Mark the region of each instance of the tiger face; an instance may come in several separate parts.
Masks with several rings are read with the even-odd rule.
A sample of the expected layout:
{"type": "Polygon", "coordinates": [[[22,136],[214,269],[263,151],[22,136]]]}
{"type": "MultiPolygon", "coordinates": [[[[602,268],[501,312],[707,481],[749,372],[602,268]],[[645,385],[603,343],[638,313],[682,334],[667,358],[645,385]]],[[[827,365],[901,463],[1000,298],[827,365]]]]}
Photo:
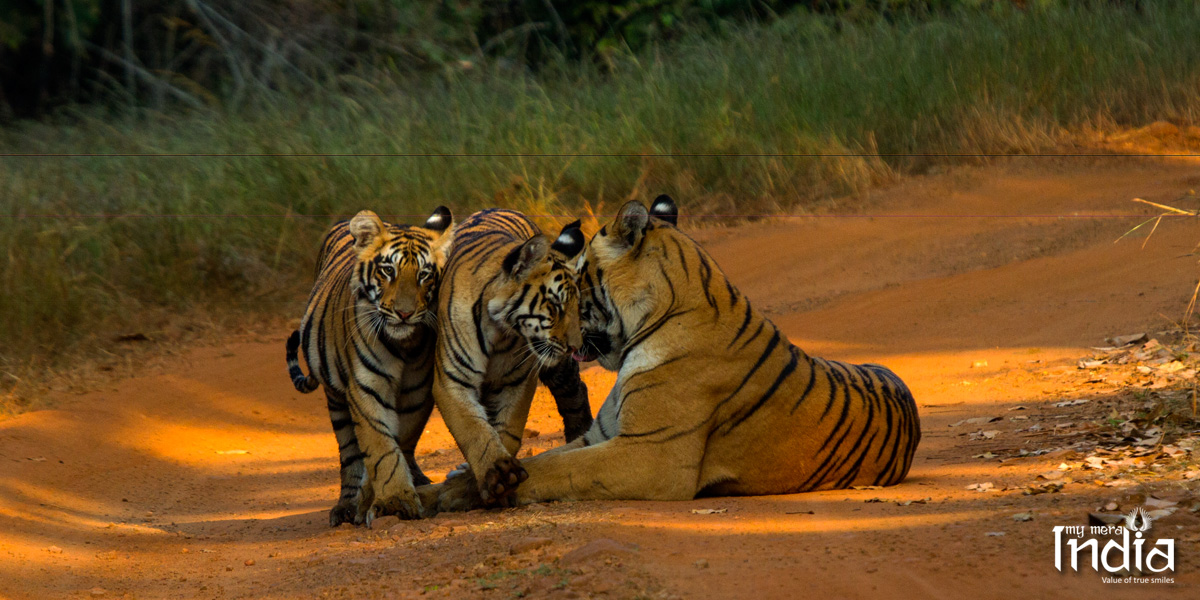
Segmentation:
{"type": "Polygon", "coordinates": [[[352,283],[360,326],[382,333],[395,340],[403,340],[409,337],[421,323],[434,328],[436,321],[432,308],[435,304],[438,279],[452,241],[452,216],[446,207],[438,207],[422,227],[402,226],[387,226],[373,211],[363,210],[351,220],[349,229],[355,241],[358,262],[354,267],[352,283]]]}
{"type": "Polygon", "coordinates": [[[606,369],[617,370],[621,364],[623,352],[636,332],[632,329],[653,319],[675,293],[668,274],[662,271],[662,261],[645,259],[663,255],[668,250],[654,230],[677,224],[678,209],[669,196],[662,195],[657,198],[649,212],[640,202],[632,201],[624,206],[615,220],[605,225],[588,243],[575,265],[581,288],[580,312],[583,346],[574,358],[581,362],[596,360],[606,369]]]}
{"type": "Polygon", "coordinates": [[[510,252],[503,261],[496,295],[489,301],[488,310],[493,319],[519,334],[542,366],[555,365],[578,350],[582,343],[579,320],[579,295],[575,272],[567,263],[582,250],[584,238],[577,221],[565,227],[553,243],[544,235],[535,236],[510,252]]]}

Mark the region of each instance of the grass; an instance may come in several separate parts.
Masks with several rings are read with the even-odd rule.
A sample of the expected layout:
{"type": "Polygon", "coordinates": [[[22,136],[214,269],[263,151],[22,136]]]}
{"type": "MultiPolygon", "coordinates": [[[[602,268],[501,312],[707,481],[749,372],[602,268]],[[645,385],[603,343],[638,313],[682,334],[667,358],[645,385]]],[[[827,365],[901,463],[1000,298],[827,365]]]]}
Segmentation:
{"type": "Polygon", "coordinates": [[[911,153],[1026,153],[1055,146],[1073,132],[1161,120],[1200,121],[1200,3],[1155,1],[1140,13],[1103,3],[1020,11],[1000,5],[917,21],[844,21],[799,13],[769,24],[734,28],[717,38],[692,37],[642,54],[617,56],[610,71],[576,63],[551,66],[534,74],[484,62],[422,80],[344,78],[341,91],[303,98],[279,93],[251,112],[142,113],[132,118],[76,108],[54,123],[28,123],[0,133],[0,147],[11,153],[239,153],[257,156],[175,157],[0,157],[0,340],[0,366],[12,375],[33,364],[52,364],[104,343],[116,332],[145,326],[146,315],[227,309],[240,314],[299,314],[321,233],[335,218],[365,208],[411,221],[444,202],[460,217],[481,206],[506,205],[541,213],[613,210],[624,198],[673,193],[689,213],[743,214],[803,210],[821,199],[849,194],[929,165],[929,159],[901,155],[911,153]],[[283,153],[473,153],[487,156],[285,157],[256,155],[283,153]]]}

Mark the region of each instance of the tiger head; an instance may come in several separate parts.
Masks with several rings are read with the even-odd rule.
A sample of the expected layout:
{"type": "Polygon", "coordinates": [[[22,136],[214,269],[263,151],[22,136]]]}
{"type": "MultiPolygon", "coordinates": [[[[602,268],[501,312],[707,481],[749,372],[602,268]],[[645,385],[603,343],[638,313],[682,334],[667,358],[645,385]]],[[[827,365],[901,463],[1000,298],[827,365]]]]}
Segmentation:
{"type": "Polygon", "coordinates": [[[349,230],[353,238],[358,261],[353,271],[352,284],[360,326],[377,330],[396,340],[402,340],[410,336],[420,324],[435,326],[436,322],[433,312],[439,275],[449,253],[452,240],[452,215],[446,207],[440,205],[421,227],[388,225],[370,210],[360,211],[349,223],[349,230]]]}
{"type": "Polygon", "coordinates": [[[666,298],[674,292],[670,279],[672,275],[663,270],[663,262],[643,259],[648,256],[664,254],[667,250],[662,239],[664,231],[677,225],[678,210],[673,200],[667,195],[660,195],[649,210],[639,201],[630,201],[623,206],[614,220],[603,227],[588,243],[584,251],[574,265],[580,281],[580,316],[584,344],[574,358],[580,362],[596,360],[607,369],[617,370],[620,366],[623,351],[635,332],[629,329],[641,323],[645,323],[660,310],[660,298],[666,298]]]}
{"type": "Polygon", "coordinates": [[[585,241],[578,220],[565,226],[553,243],[544,235],[536,235],[508,253],[501,263],[502,274],[496,280],[496,294],[489,300],[487,308],[490,316],[521,336],[542,366],[554,365],[576,352],[582,343],[578,312],[578,289],[575,272],[566,264],[580,253],[585,241]]]}

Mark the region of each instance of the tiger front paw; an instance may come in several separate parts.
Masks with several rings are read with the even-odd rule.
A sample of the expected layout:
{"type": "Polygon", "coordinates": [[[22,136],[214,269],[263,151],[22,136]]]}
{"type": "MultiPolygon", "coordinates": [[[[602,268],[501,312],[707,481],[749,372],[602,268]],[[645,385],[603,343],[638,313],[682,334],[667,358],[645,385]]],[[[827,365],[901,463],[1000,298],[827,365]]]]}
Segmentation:
{"type": "Polygon", "coordinates": [[[475,478],[468,470],[464,475],[446,479],[443,483],[438,486],[437,509],[444,512],[464,512],[484,507],[485,503],[480,496],[475,478]]]}
{"type": "Polygon", "coordinates": [[[510,506],[515,499],[513,495],[518,485],[528,478],[528,474],[516,459],[510,456],[505,456],[496,460],[483,476],[480,489],[480,495],[485,503],[489,505],[510,506]]]}
{"type": "Polygon", "coordinates": [[[361,525],[365,524],[366,512],[361,496],[354,498],[341,500],[329,511],[329,519],[330,527],[337,527],[343,523],[351,523],[355,525],[361,525]]]}
{"type": "Polygon", "coordinates": [[[364,524],[370,527],[371,521],[376,518],[389,515],[394,515],[404,520],[419,519],[427,515],[415,490],[410,487],[397,487],[395,489],[377,493],[373,502],[364,519],[364,524]]]}

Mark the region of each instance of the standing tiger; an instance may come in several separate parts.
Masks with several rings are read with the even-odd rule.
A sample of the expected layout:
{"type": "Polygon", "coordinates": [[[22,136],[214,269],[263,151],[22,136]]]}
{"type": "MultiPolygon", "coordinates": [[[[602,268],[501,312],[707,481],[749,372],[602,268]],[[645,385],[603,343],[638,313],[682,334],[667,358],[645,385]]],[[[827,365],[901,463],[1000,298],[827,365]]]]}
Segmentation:
{"type": "Polygon", "coordinates": [[[316,280],[299,330],[292,333],[286,346],[289,374],[296,389],[305,394],[324,384],[331,421],[339,447],[341,488],[339,500],[329,513],[331,527],[346,522],[368,525],[373,518],[393,513],[403,518],[417,518],[423,513],[414,485],[430,483],[414,461],[414,450],[432,410],[431,384],[436,321],[433,312],[439,274],[452,242],[452,214],[444,207],[438,207],[421,227],[385,223],[373,212],[364,210],[349,221],[335,224],[325,237],[318,260],[316,280]],[[309,375],[303,374],[296,350],[303,347],[309,375]]]}
{"type": "Polygon", "coordinates": [[[519,449],[532,398],[540,377],[554,395],[568,441],[576,439],[588,429],[592,421],[586,387],[579,377],[579,367],[570,357],[581,345],[576,278],[566,263],[582,249],[584,238],[577,222],[567,225],[553,243],[526,216],[512,210],[490,209],[473,214],[455,228],[455,243],[445,269],[438,311],[439,334],[433,393],[439,411],[466,459],[471,470],[449,479],[469,488],[481,504],[501,504],[525,475],[514,455],[519,449]]]}
{"type": "MultiPolygon", "coordinates": [[[[671,198],[660,195],[649,212],[640,202],[630,202],[588,243],[579,266],[585,348],[575,357],[580,360],[598,359],[604,367],[618,371],[617,380],[589,431],[576,442],[522,461],[528,477],[515,491],[515,502],[609,499],[682,500],[704,495],[760,495],[843,488],[856,485],[893,485],[905,478],[921,435],[914,399],[902,380],[880,365],[854,365],[811,357],[795,346],[736,289],[701,247],[676,228],[677,210],[671,198]]],[[[443,511],[470,508],[474,502],[469,490],[452,478],[441,489],[439,503],[443,511]]]]}

